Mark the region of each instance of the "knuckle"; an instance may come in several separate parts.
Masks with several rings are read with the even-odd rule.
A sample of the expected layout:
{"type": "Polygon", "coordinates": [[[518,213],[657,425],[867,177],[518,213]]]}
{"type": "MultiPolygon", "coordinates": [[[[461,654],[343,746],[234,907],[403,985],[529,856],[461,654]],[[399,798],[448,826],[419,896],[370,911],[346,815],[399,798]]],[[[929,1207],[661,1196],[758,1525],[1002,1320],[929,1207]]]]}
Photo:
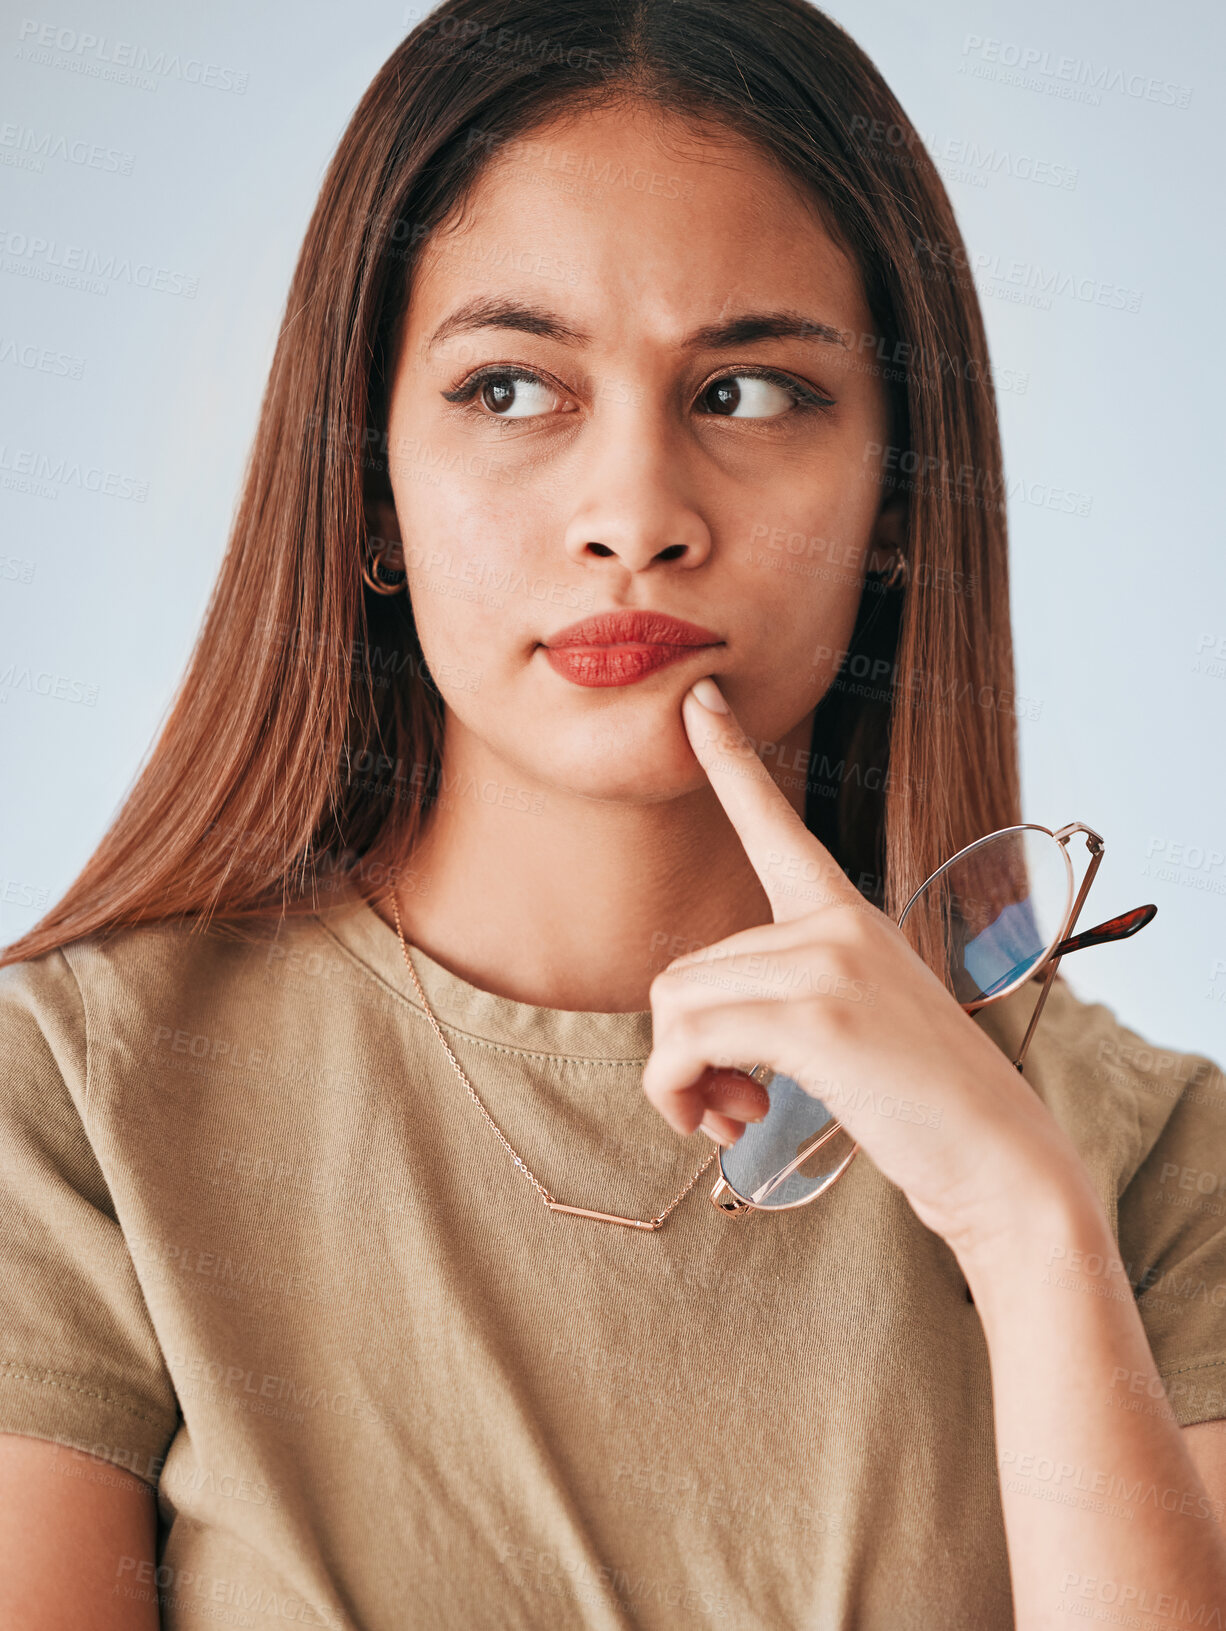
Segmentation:
{"type": "Polygon", "coordinates": [[[699,1010],[683,1009],[676,1012],[671,1016],[669,1024],[669,1040],[675,1046],[688,1050],[697,1045],[700,1039],[702,1028],[702,1014],[699,1010]]]}
{"type": "Polygon", "coordinates": [[[676,993],[680,980],[680,975],[671,968],[666,968],[655,975],[649,985],[648,994],[650,1006],[654,1009],[664,1006],[676,993]]]}
{"type": "Polygon", "coordinates": [[[825,1006],[823,1022],[827,1029],[827,1034],[841,1040],[849,1037],[856,1028],[858,1022],[849,1003],[841,1001],[829,1002],[825,1006]]]}
{"type": "Polygon", "coordinates": [[[797,1016],[801,1023],[804,1032],[810,1035],[824,1024],[828,1005],[820,994],[815,991],[807,995],[799,1005],[799,1012],[797,1016]]]}
{"type": "Polygon", "coordinates": [[[874,929],[869,914],[875,911],[867,902],[845,901],[831,908],[831,922],[837,924],[842,932],[853,942],[867,939],[874,929]]]}

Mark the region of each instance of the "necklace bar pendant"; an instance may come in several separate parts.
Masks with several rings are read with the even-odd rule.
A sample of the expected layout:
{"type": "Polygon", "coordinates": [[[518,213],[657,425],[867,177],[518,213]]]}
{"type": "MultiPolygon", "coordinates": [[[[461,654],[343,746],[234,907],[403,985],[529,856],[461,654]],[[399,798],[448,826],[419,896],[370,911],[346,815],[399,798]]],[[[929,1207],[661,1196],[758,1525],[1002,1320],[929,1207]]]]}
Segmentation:
{"type": "Polygon", "coordinates": [[[550,1209],[644,1230],[654,1231],[656,1226],[653,1222],[620,1216],[575,1206],[571,1206],[551,1200],[546,1203],[550,1209]]]}

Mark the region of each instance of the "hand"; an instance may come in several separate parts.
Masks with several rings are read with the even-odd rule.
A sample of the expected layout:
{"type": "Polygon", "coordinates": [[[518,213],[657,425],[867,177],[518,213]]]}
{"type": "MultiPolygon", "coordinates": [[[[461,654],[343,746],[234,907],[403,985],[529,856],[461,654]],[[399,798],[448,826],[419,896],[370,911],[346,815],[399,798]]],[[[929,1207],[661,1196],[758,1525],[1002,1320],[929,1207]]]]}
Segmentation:
{"type": "Polygon", "coordinates": [[[864,899],[788,802],[732,714],[711,711],[698,696],[723,700],[713,680],[705,679],[684,696],[681,712],[689,740],[740,840],[770,902],[773,919],[671,962],[652,982],[653,1048],[643,1074],[644,1092],[671,1127],[684,1136],[701,1127],[723,1143],[735,1142],[747,1120],[760,1120],[770,1105],[767,1093],[744,1072],[758,1062],[786,1075],[826,1105],[887,1178],[902,1189],[920,1220],[959,1253],[972,1251],[1002,1231],[1005,1200],[1014,1206],[1028,1184],[1089,1186],[1088,1174],[1074,1145],[1037,1095],[912,948],[897,924],[864,899]]]}

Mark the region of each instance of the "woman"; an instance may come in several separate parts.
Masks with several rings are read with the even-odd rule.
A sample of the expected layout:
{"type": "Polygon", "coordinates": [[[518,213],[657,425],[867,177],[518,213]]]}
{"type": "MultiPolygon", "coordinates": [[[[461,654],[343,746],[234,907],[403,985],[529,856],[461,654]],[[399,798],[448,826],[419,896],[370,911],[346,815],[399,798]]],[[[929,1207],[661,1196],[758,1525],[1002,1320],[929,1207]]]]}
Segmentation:
{"type": "Polygon", "coordinates": [[[233,538],[178,705],[116,824],[59,905],[5,955],[3,1485],[5,1626],[624,1626],[1049,1626],[1103,1611],[1133,1624],[1220,1623],[1226,1598],[1225,1234],[1209,1206],[1178,1206],[1163,1187],[1207,1166],[1223,1081],[1209,1059],[1154,1051],[1057,977],[1021,1077],[1010,1061],[1036,999],[1033,981],[971,1018],[893,922],[912,891],[962,845],[1019,820],[1001,460],[985,338],[948,201],[920,145],[872,138],[911,125],[870,63],[839,27],[801,1],[453,0],[412,31],[369,87],[328,172],[295,275],[233,538]],[[769,1103],[751,1060],[832,1101],[865,1154],[815,1205],[736,1220],[703,1200],[718,1145],[732,1148],[769,1103]],[[923,1121],[884,1108],[906,1090],[923,1121]]]}

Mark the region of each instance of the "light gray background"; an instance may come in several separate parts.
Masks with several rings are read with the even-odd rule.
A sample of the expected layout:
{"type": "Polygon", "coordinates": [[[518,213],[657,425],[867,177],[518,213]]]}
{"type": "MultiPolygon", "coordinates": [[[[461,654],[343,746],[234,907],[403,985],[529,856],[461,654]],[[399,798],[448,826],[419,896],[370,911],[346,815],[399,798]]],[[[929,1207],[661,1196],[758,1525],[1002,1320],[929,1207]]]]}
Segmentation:
{"type": "MultiPolygon", "coordinates": [[[[1081,818],[1109,840],[1087,922],[1153,899],[1160,915],[1133,943],[1086,953],[1066,966],[1072,984],[1156,1044],[1226,1057],[1226,780],[1226,557],[1221,542],[1220,122],[1224,13],[1209,0],[1109,3],[841,0],[832,11],[876,61],[940,161],[977,273],[996,371],[1008,475],[1021,486],[1010,511],[1026,818],[1051,826],[1081,818]],[[1084,495],[1085,516],[1043,506],[1049,488],[1084,495]],[[1106,285],[1140,296],[1133,313],[1092,299],[1106,285]]],[[[214,0],[208,5],[19,3],[0,16],[0,519],[0,721],[4,791],[0,843],[0,943],[26,930],[87,860],[147,752],[184,668],[223,550],[293,263],[328,159],[364,87],[418,13],[396,4],[214,0]],[[194,297],[113,281],[103,294],[48,282],[69,245],[160,267],[172,288],[197,279],[194,297]],[[106,473],[122,497],[61,480],[32,493],[13,486],[31,455],[106,473]],[[134,45],[162,63],[146,84],[125,83],[107,67],[134,45]],[[39,47],[36,32],[50,26],[60,43],[39,47]]]]}

